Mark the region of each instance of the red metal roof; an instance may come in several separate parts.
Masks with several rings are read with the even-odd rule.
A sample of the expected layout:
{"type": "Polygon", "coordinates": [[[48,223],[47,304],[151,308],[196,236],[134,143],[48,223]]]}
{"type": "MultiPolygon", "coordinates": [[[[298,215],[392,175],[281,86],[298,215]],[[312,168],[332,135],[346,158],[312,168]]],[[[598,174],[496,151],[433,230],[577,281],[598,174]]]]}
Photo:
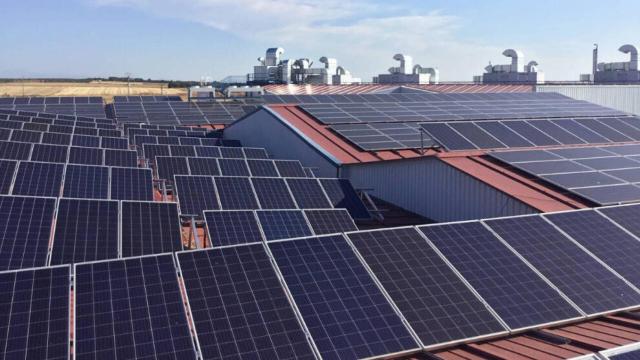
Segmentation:
{"type": "Polygon", "coordinates": [[[342,165],[347,165],[416,158],[424,156],[436,156],[449,165],[505,193],[542,212],[558,211],[574,209],[585,207],[582,203],[544,186],[534,182],[514,172],[482,159],[483,151],[478,151],[447,153],[438,152],[432,149],[426,149],[422,155],[418,149],[408,150],[364,151],[338,135],[306,113],[293,105],[274,104],[267,106],[284,121],[294,127],[335,159],[342,165]]]}

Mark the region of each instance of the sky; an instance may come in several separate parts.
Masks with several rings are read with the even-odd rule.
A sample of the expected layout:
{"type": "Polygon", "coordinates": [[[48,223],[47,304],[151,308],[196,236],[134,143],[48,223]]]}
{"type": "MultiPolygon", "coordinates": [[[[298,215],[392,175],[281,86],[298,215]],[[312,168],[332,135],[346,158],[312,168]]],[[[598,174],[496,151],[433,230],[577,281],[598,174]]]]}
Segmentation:
{"type": "Polygon", "coordinates": [[[203,76],[218,80],[230,75],[244,75],[250,72],[267,48],[280,46],[285,49],[285,58],[310,58],[317,67],[321,56],[337,58],[338,63],[365,81],[397,64],[392,58],[397,52],[412,55],[415,64],[439,68],[442,81],[469,81],[489,63],[502,64],[510,62],[500,54],[507,48],[516,48],[524,52],[525,62],[536,59],[547,80],[577,80],[580,73],[591,72],[591,51],[595,42],[600,45],[600,61],[625,61],[628,57],[616,50],[625,43],[640,45],[640,22],[630,15],[640,13],[640,0],[548,0],[526,1],[498,0],[193,0],[0,0],[0,41],[3,45],[0,55],[0,77],[96,77],[119,76],[129,73],[134,77],[173,80],[200,80],[203,76]]]}

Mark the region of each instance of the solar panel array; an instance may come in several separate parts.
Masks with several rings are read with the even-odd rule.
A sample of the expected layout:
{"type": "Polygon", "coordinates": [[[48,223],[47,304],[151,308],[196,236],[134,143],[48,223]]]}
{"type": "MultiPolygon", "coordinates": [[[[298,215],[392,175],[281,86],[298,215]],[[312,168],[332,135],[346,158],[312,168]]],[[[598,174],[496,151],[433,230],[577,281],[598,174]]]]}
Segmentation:
{"type": "Polygon", "coordinates": [[[175,101],[182,101],[180,96],[175,95],[163,96],[154,96],[152,95],[148,96],[142,95],[144,96],[113,96],[113,103],[122,103],[135,102],[133,103],[142,102],[154,102],[175,101]]]}
{"type": "Polygon", "coordinates": [[[117,102],[107,105],[106,111],[110,118],[114,118],[121,123],[127,123],[131,122],[136,123],[188,125],[213,124],[229,124],[248,113],[257,109],[257,105],[250,105],[239,103],[202,102],[163,101],[145,102],[117,102]]]}
{"type": "Polygon", "coordinates": [[[615,143],[636,141],[640,140],[640,119],[636,117],[609,117],[605,118],[567,118],[536,120],[517,120],[462,122],[444,122],[424,123],[420,125],[434,141],[450,150],[500,149],[509,148],[522,148],[540,146],[578,145],[615,143]]]}
{"type": "Polygon", "coordinates": [[[370,219],[368,211],[349,181],[344,179],[303,179],[310,180],[308,187],[314,189],[316,193],[307,194],[303,192],[305,188],[297,188],[295,192],[290,189],[289,184],[292,179],[288,178],[274,178],[252,177],[175,175],[175,184],[178,201],[182,215],[201,217],[204,210],[243,210],[308,208],[309,204],[327,205],[315,208],[345,208],[354,219],[370,219]],[[305,205],[299,207],[295,198],[301,199],[305,205]]]}
{"type": "Polygon", "coordinates": [[[532,150],[505,152],[495,152],[489,153],[492,157],[537,177],[571,193],[601,205],[640,201],[640,145],[620,145],[616,146],[585,147],[544,150],[532,150]]]}
{"type": "Polygon", "coordinates": [[[103,105],[103,101],[101,97],[2,97],[0,100],[0,109],[4,109],[16,111],[39,112],[57,114],[61,114],[93,117],[100,118],[105,118],[105,113],[103,105]]]}

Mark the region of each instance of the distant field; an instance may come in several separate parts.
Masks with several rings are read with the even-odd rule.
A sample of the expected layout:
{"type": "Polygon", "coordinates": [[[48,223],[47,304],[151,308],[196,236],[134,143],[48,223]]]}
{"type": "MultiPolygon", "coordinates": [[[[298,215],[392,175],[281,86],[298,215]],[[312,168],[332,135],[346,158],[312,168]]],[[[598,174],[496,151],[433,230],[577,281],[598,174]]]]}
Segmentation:
{"type": "Polygon", "coordinates": [[[101,96],[108,102],[112,101],[113,96],[122,95],[179,95],[186,99],[186,89],[173,88],[169,89],[165,83],[131,83],[129,88],[126,82],[108,82],[96,81],[86,83],[58,82],[20,82],[0,83],[0,96],[101,96]]]}

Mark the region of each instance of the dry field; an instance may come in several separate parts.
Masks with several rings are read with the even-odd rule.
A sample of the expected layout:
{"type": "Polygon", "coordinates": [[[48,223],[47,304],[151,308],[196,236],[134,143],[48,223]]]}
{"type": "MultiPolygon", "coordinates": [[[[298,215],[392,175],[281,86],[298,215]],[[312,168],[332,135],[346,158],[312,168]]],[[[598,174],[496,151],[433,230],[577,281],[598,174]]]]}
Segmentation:
{"type": "Polygon", "coordinates": [[[32,81],[22,82],[17,81],[8,83],[0,83],[0,96],[102,96],[108,102],[112,101],[113,96],[120,95],[179,95],[186,99],[186,90],[177,88],[168,89],[166,83],[131,83],[129,88],[126,82],[119,82],[97,81],[87,83],[57,82],[36,82],[32,81]]]}

